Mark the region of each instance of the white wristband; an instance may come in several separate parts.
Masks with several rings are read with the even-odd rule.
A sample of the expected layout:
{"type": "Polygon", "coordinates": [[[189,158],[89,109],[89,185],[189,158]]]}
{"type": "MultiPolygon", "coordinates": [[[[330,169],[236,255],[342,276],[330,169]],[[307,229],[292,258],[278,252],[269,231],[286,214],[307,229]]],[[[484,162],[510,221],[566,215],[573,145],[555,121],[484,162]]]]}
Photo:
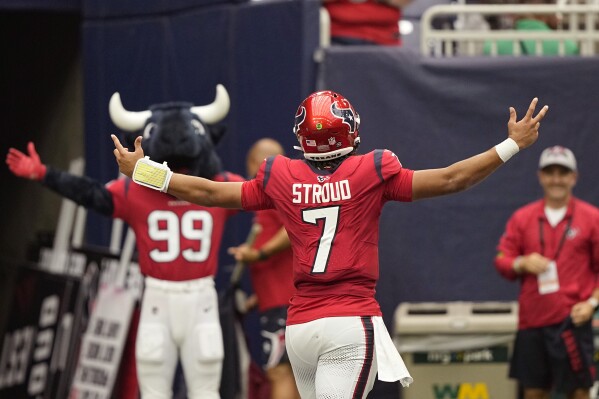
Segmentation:
{"type": "Polygon", "coordinates": [[[588,299],[587,298],[587,303],[589,303],[595,310],[599,304],[599,300],[592,296],[588,299]]]}
{"type": "Polygon", "coordinates": [[[148,156],[137,160],[132,176],[133,181],[139,184],[159,191],[166,192],[173,173],[165,162],[162,164],[150,160],[148,156]]]}
{"type": "Polygon", "coordinates": [[[508,138],[494,147],[499,156],[504,163],[508,161],[512,156],[519,152],[519,148],[516,142],[512,138],[508,138]]]}
{"type": "Polygon", "coordinates": [[[168,169],[166,179],[164,186],[161,190],[161,191],[166,193],[168,191],[168,187],[171,179],[173,175],[173,173],[170,169],[169,171],[168,169]]]}

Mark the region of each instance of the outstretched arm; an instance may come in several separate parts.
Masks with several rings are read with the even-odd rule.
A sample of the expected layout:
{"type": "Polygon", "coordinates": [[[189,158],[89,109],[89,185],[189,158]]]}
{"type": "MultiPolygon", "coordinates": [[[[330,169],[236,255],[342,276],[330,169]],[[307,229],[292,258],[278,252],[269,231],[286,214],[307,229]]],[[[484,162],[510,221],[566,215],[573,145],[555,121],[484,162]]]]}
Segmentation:
{"type": "Polygon", "coordinates": [[[174,173],[170,181],[167,192],[183,200],[203,206],[213,207],[236,208],[241,208],[241,190],[242,182],[218,182],[194,176],[174,173]]]}
{"type": "MultiPolygon", "coordinates": [[[[241,182],[217,182],[199,177],[173,173],[168,184],[168,193],[183,200],[200,205],[210,207],[214,206],[230,208],[241,208],[241,182]]],[[[118,139],[115,135],[110,135],[116,147],[113,152],[119,166],[119,170],[128,177],[132,177],[136,162],[145,156],[144,155],[141,145],[142,136],[137,137],[134,144],[135,150],[131,152],[124,148],[118,139]]]]}
{"type": "Polygon", "coordinates": [[[538,99],[534,97],[525,116],[518,122],[515,109],[510,106],[510,117],[508,123],[508,139],[503,143],[480,154],[453,164],[444,168],[414,171],[412,187],[414,200],[439,196],[463,191],[480,182],[491,174],[517,151],[529,147],[537,140],[540,123],[548,111],[548,106],[543,107],[535,117],[534,114],[538,99]],[[511,153],[504,150],[513,146],[511,153]]]}
{"type": "Polygon", "coordinates": [[[71,200],[85,207],[96,211],[104,215],[109,216],[113,215],[114,205],[112,199],[112,195],[105,187],[105,186],[97,181],[84,176],[76,176],[64,171],[59,170],[43,164],[36,150],[33,142],[28,142],[26,154],[14,148],[10,148],[6,158],[6,163],[13,174],[19,177],[31,180],[38,181],[58,194],[71,200]]]}

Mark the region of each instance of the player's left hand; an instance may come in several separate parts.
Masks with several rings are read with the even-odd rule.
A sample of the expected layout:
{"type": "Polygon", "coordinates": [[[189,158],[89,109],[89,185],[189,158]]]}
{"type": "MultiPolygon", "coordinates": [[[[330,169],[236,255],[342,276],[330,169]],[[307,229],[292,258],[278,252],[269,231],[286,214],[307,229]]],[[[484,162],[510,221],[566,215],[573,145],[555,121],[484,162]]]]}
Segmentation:
{"type": "Polygon", "coordinates": [[[530,146],[538,139],[538,131],[540,127],[540,122],[545,116],[548,111],[548,105],[543,106],[535,117],[534,113],[538,102],[538,98],[534,98],[530,104],[526,114],[522,119],[518,121],[516,112],[513,107],[509,107],[510,115],[508,123],[508,134],[518,145],[521,150],[530,146]]]}
{"type": "Polygon", "coordinates": [[[590,320],[593,315],[595,310],[592,304],[586,301],[576,303],[573,307],[570,314],[572,321],[575,326],[578,326],[583,324],[590,320]]]}
{"type": "Polygon", "coordinates": [[[131,178],[137,161],[145,156],[141,145],[142,137],[138,136],[135,140],[134,145],[134,151],[130,152],[127,148],[123,147],[118,138],[113,134],[111,137],[114,143],[115,147],[114,154],[119,167],[120,172],[127,176],[131,178]]]}

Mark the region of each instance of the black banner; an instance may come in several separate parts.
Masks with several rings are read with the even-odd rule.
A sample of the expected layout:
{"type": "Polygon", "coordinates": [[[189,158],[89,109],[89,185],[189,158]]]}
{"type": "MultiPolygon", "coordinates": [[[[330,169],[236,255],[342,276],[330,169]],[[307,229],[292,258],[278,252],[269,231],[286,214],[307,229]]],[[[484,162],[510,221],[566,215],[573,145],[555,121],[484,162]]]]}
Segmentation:
{"type": "Polygon", "coordinates": [[[3,337],[0,355],[0,397],[4,398],[19,399],[23,398],[52,399],[63,397],[70,382],[71,353],[78,341],[78,334],[74,334],[78,324],[78,299],[81,282],[75,278],[51,274],[29,266],[22,266],[18,272],[11,307],[5,333],[3,337]]]}

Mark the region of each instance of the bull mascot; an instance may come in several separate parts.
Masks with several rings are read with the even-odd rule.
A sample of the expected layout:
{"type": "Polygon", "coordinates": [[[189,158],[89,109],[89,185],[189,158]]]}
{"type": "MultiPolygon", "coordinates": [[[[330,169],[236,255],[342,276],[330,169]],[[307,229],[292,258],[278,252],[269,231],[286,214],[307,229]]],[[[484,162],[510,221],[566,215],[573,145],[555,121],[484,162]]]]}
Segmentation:
{"type": "MultiPolygon", "coordinates": [[[[222,332],[219,318],[217,293],[214,280],[218,261],[218,254],[226,220],[234,211],[221,208],[206,208],[178,200],[168,194],[145,188],[125,178],[114,180],[105,185],[88,177],[79,177],[43,164],[33,145],[30,141],[27,148],[28,155],[10,147],[6,161],[11,171],[17,176],[41,182],[45,186],[87,208],[111,217],[123,219],[135,232],[139,265],[145,281],[135,352],[138,378],[142,399],[171,398],[173,381],[177,364],[180,360],[186,382],[188,397],[192,399],[218,399],[224,353],[222,332]]],[[[124,142],[132,146],[136,136],[143,135],[142,145],[146,154],[180,172],[219,181],[243,181],[242,177],[222,170],[222,164],[214,149],[225,130],[216,124],[227,116],[230,105],[228,93],[222,85],[217,85],[215,100],[211,104],[199,106],[182,102],[175,102],[153,105],[147,110],[136,112],[125,110],[118,93],[113,94],[109,104],[110,117],[115,125],[124,131],[124,142]]]]}

